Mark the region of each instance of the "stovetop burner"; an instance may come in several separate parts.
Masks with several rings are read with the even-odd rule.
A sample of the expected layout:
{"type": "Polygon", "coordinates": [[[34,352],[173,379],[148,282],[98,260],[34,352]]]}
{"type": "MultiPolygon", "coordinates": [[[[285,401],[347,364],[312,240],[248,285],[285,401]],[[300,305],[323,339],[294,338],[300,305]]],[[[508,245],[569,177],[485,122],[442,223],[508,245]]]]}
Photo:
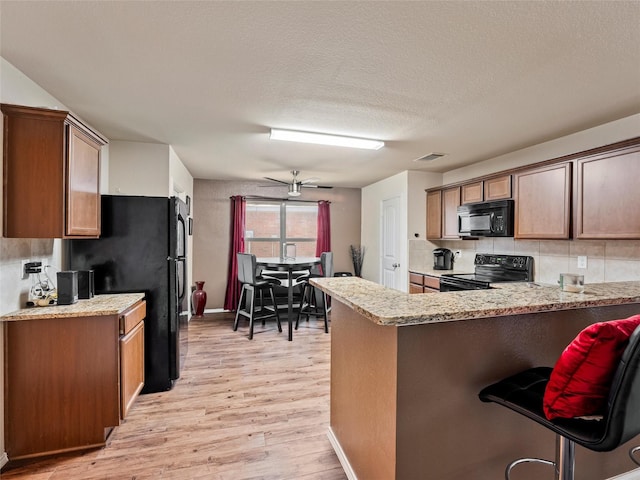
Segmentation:
{"type": "Polygon", "coordinates": [[[446,274],[441,276],[440,283],[440,291],[448,291],[482,289],[486,289],[491,288],[490,283],[507,282],[528,282],[533,281],[533,257],[527,256],[502,255],[490,254],[476,254],[474,261],[475,273],[471,274],[446,274]]]}

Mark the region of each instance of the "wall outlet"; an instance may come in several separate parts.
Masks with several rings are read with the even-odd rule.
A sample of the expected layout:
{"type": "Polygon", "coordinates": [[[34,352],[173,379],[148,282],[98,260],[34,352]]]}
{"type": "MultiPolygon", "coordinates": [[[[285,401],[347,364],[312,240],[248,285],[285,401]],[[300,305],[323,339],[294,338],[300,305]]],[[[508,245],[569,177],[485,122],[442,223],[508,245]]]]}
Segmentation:
{"type": "Polygon", "coordinates": [[[587,256],[578,256],[577,259],[577,268],[582,269],[586,269],[587,267],[587,256]]]}
{"type": "Polygon", "coordinates": [[[24,280],[29,278],[29,275],[26,270],[26,264],[30,263],[32,261],[28,260],[22,260],[21,263],[21,272],[22,274],[21,279],[23,279],[24,280]]]}

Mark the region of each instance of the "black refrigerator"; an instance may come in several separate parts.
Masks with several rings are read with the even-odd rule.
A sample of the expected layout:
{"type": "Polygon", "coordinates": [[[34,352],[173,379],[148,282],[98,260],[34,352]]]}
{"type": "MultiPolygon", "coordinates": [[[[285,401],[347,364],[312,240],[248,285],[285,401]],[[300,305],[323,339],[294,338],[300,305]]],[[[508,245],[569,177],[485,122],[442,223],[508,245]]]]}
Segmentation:
{"type": "Polygon", "coordinates": [[[147,303],[147,315],[145,321],[145,383],[142,394],[170,390],[178,377],[187,352],[188,312],[187,263],[187,240],[188,206],[179,198],[102,195],[101,235],[100,239],[72,240],[68,241],[68,263],[71,270],[94,270],[96,294],[139,292],[144,292],[147,303]]]}

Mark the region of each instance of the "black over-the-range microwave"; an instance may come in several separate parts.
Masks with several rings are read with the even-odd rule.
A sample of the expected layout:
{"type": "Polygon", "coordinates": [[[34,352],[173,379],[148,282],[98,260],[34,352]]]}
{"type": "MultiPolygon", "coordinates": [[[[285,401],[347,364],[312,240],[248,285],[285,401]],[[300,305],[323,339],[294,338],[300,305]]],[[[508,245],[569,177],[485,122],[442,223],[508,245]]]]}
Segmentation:
{"type": "Polygon", "coordinates": [[[512,237],[514,229],[514,200],[503,200],[470,204],[459,206],[457,210],[459,235],[463,237],[512,237]]]}

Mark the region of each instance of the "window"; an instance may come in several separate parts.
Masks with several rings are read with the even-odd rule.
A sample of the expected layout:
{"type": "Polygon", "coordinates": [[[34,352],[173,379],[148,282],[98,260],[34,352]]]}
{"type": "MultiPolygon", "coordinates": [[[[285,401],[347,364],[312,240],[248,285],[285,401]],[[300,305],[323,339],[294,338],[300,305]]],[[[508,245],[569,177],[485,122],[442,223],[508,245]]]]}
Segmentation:
{"type": "Polygon", "coordinates": [[[282,255],[284,243],[296,243],[296,257],[315,257],[317,233],[317,223],[318,207],[316,203],[308,203],[288,201],[287,202],[247,200],[246,205],[245,230],[245,249],[247,253],[252,253],[259,257],[278,257],[282,255]]]}

